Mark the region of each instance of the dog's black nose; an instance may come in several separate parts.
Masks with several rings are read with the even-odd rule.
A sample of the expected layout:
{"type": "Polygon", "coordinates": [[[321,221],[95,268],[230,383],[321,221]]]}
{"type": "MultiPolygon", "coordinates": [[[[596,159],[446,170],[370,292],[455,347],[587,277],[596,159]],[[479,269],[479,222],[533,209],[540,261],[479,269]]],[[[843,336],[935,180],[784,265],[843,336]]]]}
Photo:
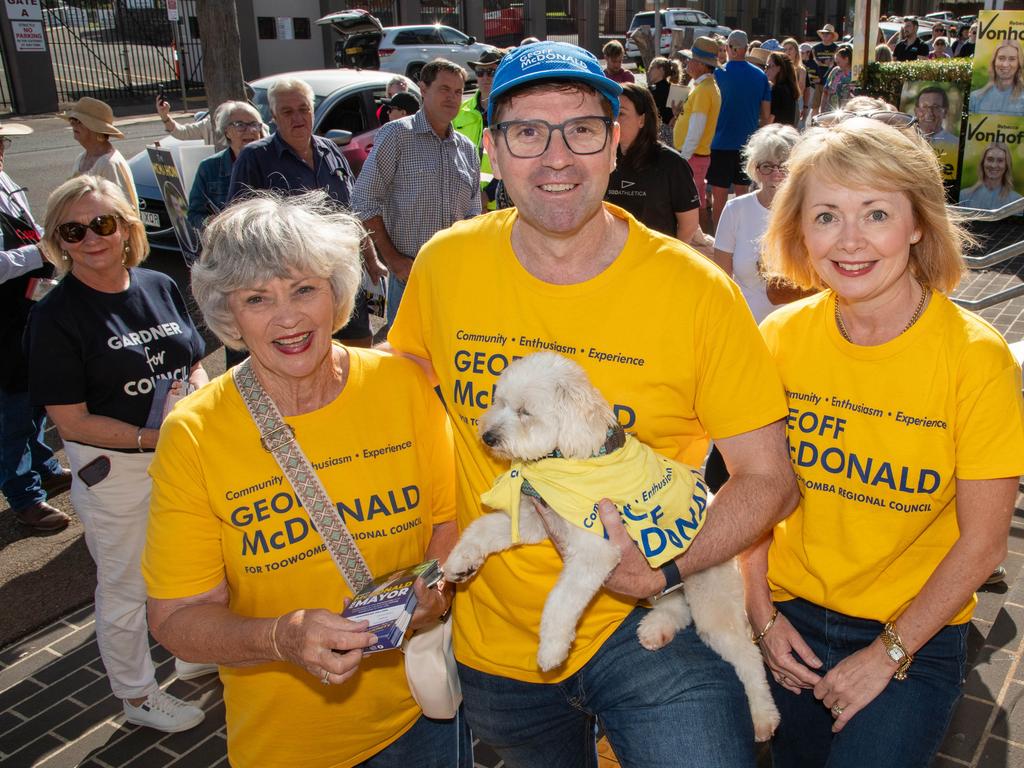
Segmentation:
{"type": "Polygon", "coordinates": [[[499,441],[498,435],[491,429],[483,434],[481,439],[488,447],[492,447],[496,445],[499,441]]]}

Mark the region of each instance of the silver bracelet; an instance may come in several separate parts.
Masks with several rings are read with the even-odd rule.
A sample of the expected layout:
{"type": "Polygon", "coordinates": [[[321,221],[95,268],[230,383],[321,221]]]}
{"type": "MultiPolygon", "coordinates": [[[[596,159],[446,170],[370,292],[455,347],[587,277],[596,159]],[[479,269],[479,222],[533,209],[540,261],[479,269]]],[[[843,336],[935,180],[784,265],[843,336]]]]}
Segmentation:
{"type": "Polygon", "coordinates": [[[143,427],[139,427],[137,431],[137,449],[141,454],[144,450],[142,443],[142,439],[143,427]]]}

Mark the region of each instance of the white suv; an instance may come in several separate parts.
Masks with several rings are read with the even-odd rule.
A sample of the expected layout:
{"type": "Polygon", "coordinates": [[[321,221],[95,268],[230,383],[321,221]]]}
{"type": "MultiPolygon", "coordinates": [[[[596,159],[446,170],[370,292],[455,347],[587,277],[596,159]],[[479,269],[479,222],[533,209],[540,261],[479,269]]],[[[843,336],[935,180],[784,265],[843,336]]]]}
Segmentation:
{"type": "MultiPolygon", "coordinates": [[[[717,34],[727,37],[731,31],[730,28],[718,25],[717,21],[701,11],[690,9],[667,9],[662,12],[662,33],[658,55],[667,56],[671,55],[671,39],[673,30],[692,30],[692,39],[702,36],[717,34]]],[[[653,31],[655,24],[655,16],[653,11],[635,13],[627,33],[626,54],[628,58],[642,65],[639,50],[630,37],[635,30],[643,26],[649,26],[653,31]]]]}
{"type": "Polygon", "coordinates": [[[364,11],[340,11],[317,20],[318,25],[330,25],[342,38],[335,43],[335,62],[337,67],[350,67],[379,70],[404,75],[416,81],[423,66],[434,58],[444,58],[459,64],[467,71],[467,81],[475,81],[475,75],[469,61],[478,61],[485,52],[499,50],[493,46],[477,42],[475,38],[451,27],[440,25],[419,25],[383,27],[377,19],[364,11]]]}

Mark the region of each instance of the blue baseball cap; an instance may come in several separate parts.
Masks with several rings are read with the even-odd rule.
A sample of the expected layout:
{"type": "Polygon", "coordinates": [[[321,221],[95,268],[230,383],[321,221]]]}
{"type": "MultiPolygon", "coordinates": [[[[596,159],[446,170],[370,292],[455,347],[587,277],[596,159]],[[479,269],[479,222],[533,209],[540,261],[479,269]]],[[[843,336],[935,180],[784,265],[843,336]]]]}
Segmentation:
{"type": "Polygon", "coordinates": [[[516,48],[503,58],[496,71],[488,103],[488,123],[492,121],[494,104],[502,94],[519,86],[538,81],[575,81],[585,83],[593,87],[612,104],[613,115],[617,117],[619,112],[619,100],[622,90],[621,85],[606,77],[597,58],[584,49],[570,43],[545,41],[516,48]]]}

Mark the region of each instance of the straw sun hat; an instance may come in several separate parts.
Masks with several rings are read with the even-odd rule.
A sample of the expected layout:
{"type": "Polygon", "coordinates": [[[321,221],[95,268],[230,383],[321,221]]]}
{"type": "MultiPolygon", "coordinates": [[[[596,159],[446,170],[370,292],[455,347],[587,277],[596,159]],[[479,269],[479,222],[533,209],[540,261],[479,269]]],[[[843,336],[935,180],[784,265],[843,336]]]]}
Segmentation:
{"type": "Polygon", "coordinates": [[[86,128],[96,133],[103,134],[116,138],[124,138],[124,134],[113,125],[113,113],[111,107],[104,102],[90,97],[82,97],[63,113],[61,117],[67,120],[75,117],[86,128]]]}

